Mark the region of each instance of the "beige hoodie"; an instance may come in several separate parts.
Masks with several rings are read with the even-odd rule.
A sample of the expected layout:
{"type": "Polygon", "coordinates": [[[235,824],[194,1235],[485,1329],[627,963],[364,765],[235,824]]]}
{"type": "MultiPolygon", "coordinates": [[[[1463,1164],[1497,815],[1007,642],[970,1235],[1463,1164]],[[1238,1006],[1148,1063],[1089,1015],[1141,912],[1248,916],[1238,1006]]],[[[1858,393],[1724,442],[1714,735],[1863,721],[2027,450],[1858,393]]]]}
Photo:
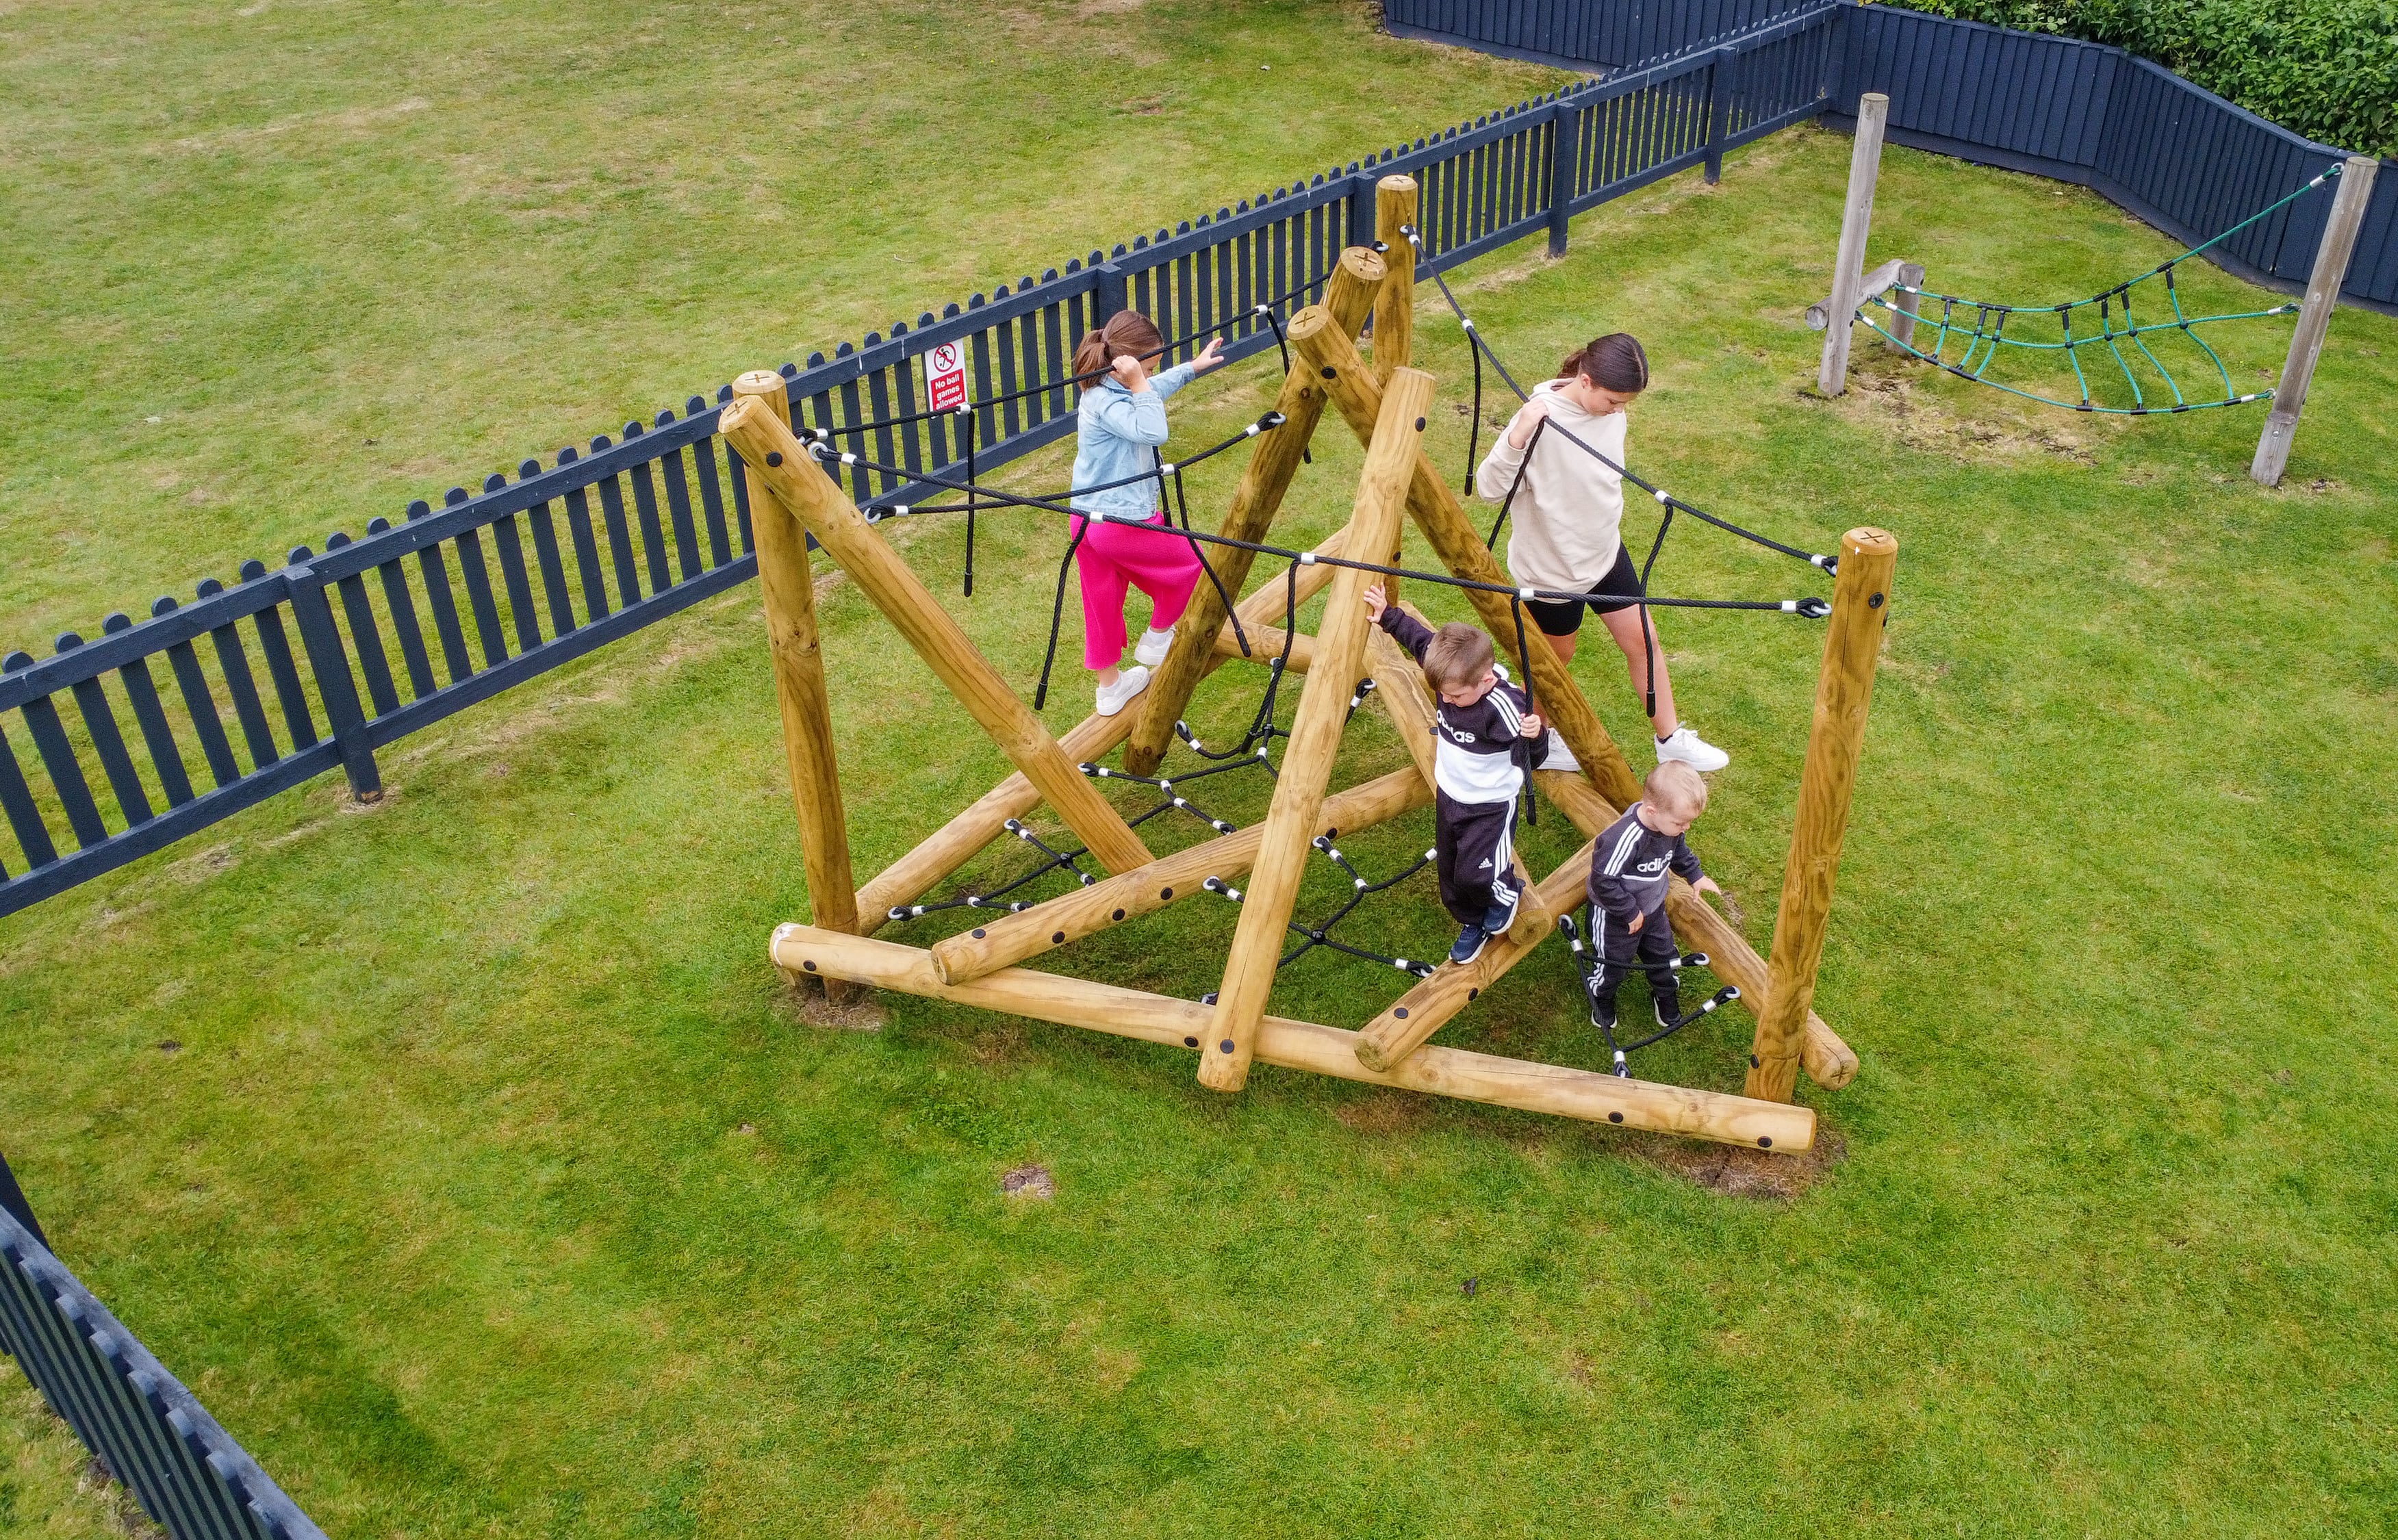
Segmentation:
{"type": "MultiPolygon", "coordinates": [[[[1536,385],[1533,395],[1548,402],[1551,426],[1541,434],[1511,506],[1507,565],[1515,582],[1523,586],[1583,593],[1595,587],[1617,561],[1623,503],[1621,475],[1556,433],[1561,428],[1621,465],[1623,462],[1628,417],[1621,409],[1599,418],[1556,393],[1557,381],[1536,385]]],[[[1476,490],[1493,502],[1505,499],[1525,458],[1503,433],[1476,471],[1476,490]]]]}

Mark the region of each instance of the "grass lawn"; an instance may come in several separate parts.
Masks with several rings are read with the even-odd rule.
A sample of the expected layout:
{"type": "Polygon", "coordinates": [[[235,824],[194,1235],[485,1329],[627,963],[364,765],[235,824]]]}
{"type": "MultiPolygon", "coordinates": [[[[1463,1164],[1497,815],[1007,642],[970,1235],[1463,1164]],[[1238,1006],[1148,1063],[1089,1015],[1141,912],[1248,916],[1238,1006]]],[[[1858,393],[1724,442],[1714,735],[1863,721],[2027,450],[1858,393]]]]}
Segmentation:
{"type": "MultiPolygon", "coordinates": [[[[1561,263],[1520,246],[1452,280],[1521,373],[1601,330],[1637,329],[1658,367],[1632,426],[1635,459],[1687,499],[1818,549],[1865,521],[1902,540],[1894,613],[1817,1005],[1865,1061],[1848,1091],[1804,1089],[1838,1157],[1793,1198],[1734,1196],[1698,1147],[1260,1069],[1239,1099],[1200,1091],[1184,1054],[894,997],[878,1033],[808,1026],[781,999],[764,939],[805,903],[752,590],[722,598],[410,741],[387,759],[388,802],[354,813],[322,783],[0,926],[0,1130],[62,1253],[333,1534],[1756,1533],[2353,1534],[2398,1520],[2390,996],[2398,662],[2390,547],[2398,324],[2342,313],[2283,490],[2247,483],[2253,411],[2127,422],[2045,411],[1861,350],[1857,391],[1819,401],[1802,306],[1820,295],[1849,145],[1803,128],[1583,218],[1561,263]],[[1054,1201],[1004,1199],[999,1174],[1029,1161],[1056,1173],[1054,1201]]],[[[1689,716],[1737,756],[1693,841],[1767,942],[1821,632],[1788,617],[1672,614],[1664,632],[1689,716]]],[[[1876,252],[1920,255],[1937,286],[2026,300],[2088,294],[2175,249],[2096,198],[1895,149],[1885,159],[1876,252]]],[[[859,870],[874,871],[998,776],[1003,762],[850,587],[826,587],[827,647],[859,870]]],[[[714,342],[613,310],[583,394],[460,427],[427,408],[422,443],[497,462],[619,398],[626,413],[781,347],[783,297],[757,293],[714,342]]],[[[1050,525],[991,517],[960,616],[1029,693],[1060,542],[1050,525]]],[[[1212,987],[1234,911],[1196,899],[1047,963],[1188,997],[1212,987]]],[[[1596,1065],[1562,953],[1522,967],[1442,1040],[1596,1065]]],[[[0,1409],[0,1510],[37,1533],[106,1533],[98,1497],[73,1494],[74,1453],[16,1393],[0,1409]]],[[[1704,531],[1677,531],[1657,580],[1673,592],[1768,597],[1819,590],[1796,565],[1704,531]]],[[[195,379],[189,447],[290,489],[281,413],[222,404],[195,379]]],[[[1355,1025],[1397,990],[1390,971],[1316,955],[1283,976],[1274,1011],[1355,1025]]],[[[1727,1011],[1640,1058],[1652,1077],[1736,1090],[1748,1019],[1727,1011]]],[[[1427,289],[1418,355],[1443,382],[1435,457],[1460,465],[1469,373],[1459,330],[1427,289]]],[[[1260,362],[1177,401],[1177,442],[1206,443],[1263,408],[1273,382],[1260,362]]],[[[1327,430],[1287,516],[1300,540],[1340,522],[1359,455],[1327,430]]],[[[1419,955],[1445,932],[1427,875],[1360,914],[1361,940],[1419,955]]],[[[1353,14],[1190,12],[1190,33],[1246,24],[1327,61],[1353,14]]],[[[1640,726],[1616,663],[1591,649],[1575,670],[1621,738],[1640,726]]],[[[490,337],[457,332],[456,378],[479,408],[507,399],[490,337]]],[[[1430,843],[1422,812],[1345,846],[1376,877],[1430,843]]],[[[925,519],[895,537],[953,596],[961,530],[925,519]]],[[[1247,712],[1256,676],[1229,668],[1204,691],[1193,722],[1219,737],[1247,712]]],[[[1344,782],[1401,762],[1370,712],[1343,749],[1344,782]]],[[[323,476],[330,499],[421,489],[378,462],[323,476]]],[[[2228,344],[2237,377],[2261,380],[2287,332],[2269,322],[2228,344]]],[[[2212,308],[2249,308],[2257,292],[2202,269],[2185,286],[2212,308]]],[[[1524,843],[1541,871],[1574,843],[1553,811],[1524,843]]],[[[898,253],[928,285],[950,270],[894,238],[849,253],[898,253]]],[[[1232,456],[1194,476],[1194,506],[1220,507],[1232,456]]],[[[1220,799],[1244,823],[1264,805],[1257,785],[1220,799]]],[[[988,884],[1021,859],[994,850],[970,874],[988,884]]]]}

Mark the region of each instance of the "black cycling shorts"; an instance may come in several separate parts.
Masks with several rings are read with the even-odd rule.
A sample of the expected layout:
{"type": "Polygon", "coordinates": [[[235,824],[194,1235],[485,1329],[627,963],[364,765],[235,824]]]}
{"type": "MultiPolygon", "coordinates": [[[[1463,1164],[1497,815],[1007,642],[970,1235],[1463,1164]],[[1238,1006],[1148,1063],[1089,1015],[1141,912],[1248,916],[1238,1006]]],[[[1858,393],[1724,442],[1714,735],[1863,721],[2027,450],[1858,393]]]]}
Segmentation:
{"type": "Polygon", "coordinates": [[[1614,564],[1584,598],[1567,600],[1528,599],[1525,606],[1543,634],[1553,636],[1573,636],[1580,628],[1585,609],[1605,612],[1634,608],[1642,596],[1637,570],[1627,550],[1621,545],[1614,564]]]}

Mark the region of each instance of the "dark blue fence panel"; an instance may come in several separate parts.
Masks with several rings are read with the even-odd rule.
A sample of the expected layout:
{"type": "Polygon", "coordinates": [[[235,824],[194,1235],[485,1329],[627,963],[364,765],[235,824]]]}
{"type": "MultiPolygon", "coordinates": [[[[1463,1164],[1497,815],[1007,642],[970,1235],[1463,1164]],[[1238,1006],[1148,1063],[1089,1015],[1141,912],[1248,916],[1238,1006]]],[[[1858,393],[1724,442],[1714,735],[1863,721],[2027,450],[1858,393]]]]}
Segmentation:
{"type": "Polygon", "coordinates": [[[131,1490],[149,1517],[179,1540],[323,1540],[323,1533],[181,1384],[6,1206],[0,1206],[0,1340],[36,1387],[107,1469],[131,1490]]]}
{"type": "Polygon", "coordinates": [[[1610,71],[1635,69],[1692,52],[1797,13],[1819,7],[1822,0],[1384,0],[1384,23],[1398,35],[1435,36],[1509,56],[1573,68],[1610,71]]]}

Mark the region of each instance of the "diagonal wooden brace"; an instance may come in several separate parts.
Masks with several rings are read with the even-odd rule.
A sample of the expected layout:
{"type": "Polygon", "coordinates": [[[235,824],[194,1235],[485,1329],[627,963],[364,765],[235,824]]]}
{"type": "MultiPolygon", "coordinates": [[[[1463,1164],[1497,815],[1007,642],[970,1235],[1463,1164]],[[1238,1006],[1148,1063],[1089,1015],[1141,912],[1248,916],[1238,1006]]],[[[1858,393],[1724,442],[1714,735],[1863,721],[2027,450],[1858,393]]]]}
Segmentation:
{"type": "MultiPolygon", "coordinates": [[[[1334,577],[1318,629],[1315,665],[1306,677],[1214,1012],[1202,1054],[1199,1081],[1213,1091],[1238,1091],[1246,1078],[1353,690],[1362,668],[1367,623],[1362,597],[1369,574],[1345,567],[1334,577]]],[[[1398,370],[1381,399],[1384,416],[1367,451],[1347,542],[1354,551],[1388,552],[1400,521],[1408,468],[1418,457],[1435,382],[1422,370],[1398,370]]],[[[1312,308],[1300,317],[1319,316],[1318,329],[1328,328],[1331,318],[1312,308]]]]}
{"type": "MultiPolygon", "coordinates": [[[[1505,937],[1494,937],[1473,962],[1461,966],[1445,962],[1372,1021],[1357,1037],[1357,1061],[1367,1069],[1389,1070],[1403,1062],[1484,990],[1535,949],[1545,934],[1545,925],[1540,933],[1520,941],[1513,930],[1505,937]]],[[[1587,882],[1595,845],[1587,842],[1527,896],[1528,903],[1536,898],[1546,914],[1560,913],[1587,882]]]]}
{"type": "MultiPolygon", "coordinates": [[[[1208,877],[1231,882],[1246,875],[1255,860],[1265,828],[1260,823],[1161,858],[1149,865],[1064,894],[1017,912],[997,916],[966,932],[945,939],[931,948],[935,968],[946,984],[962,983],[1150,913],[1201,891],[1208,877]]],[[[1432,801],[1431,785],[1411,768],[1404,768],[1327,798],[1322,806],[1314,833],[1322,835],[1369,827],[1432,801]]]]}
{"type": "MultiPolygon", "coordinates": [[[[909,906],[1002,834],[1007,819],[1025,817],[1039,804],[1040,796],[1021,771],[1010,775],[869,882],[858,893],[862,932],[869,932],[889,921],[892,910],[909,906]]],[[[1337,568],[1309,563],[1297,572],[1296,599],[1283,582],[1272,582],[1238,603],[1235,610],[1246,627],[1283,618],[1287,609],[1307,604],[1328,584],[1337,568]]],[[[1128,710],[1108,716],[1094,715],[1073,728],[1060,741],[1060,748],[1077,764],[1097,760],[1123,743],[1135,719],[1128,710]]],[[[1339,556],[1344,548],[1345,530],[1337,530],[1314,549],[1317,556],[1339,556]]],[[[1206,664],[1209,673],[1223,660],[1217,658],[1206,664]]]]}
{"type": "MultiPolygon", "coordinates": [[[[1282,426],[1258,436],[1220,531],[1226,538],[1262,542],[1320,420],[1325,396],[1308,368],[1294,360],[1273,408],[1285,418],[1282,426]]],[[[1132,710],[1138,713],[1123,762],[1127,774],[1152,775],[1173,741],[1173,728],[1207,667],[1218,629],[1225,621],[1223,601],[1213,583],[1200,583],[1176,628],[1176,641],[1132,710]]],[[[1368,315],[1384,281],[1383,257],[1365,246],[1343,251],[1328,282],[1323,306],[1353,338],[1368,315]]],[[[1211,547],[1208,556],[1226,594],[1239,594],[1250,569],[1254,554],[1237,547],[1211,547]]]]}
{"type": "Polygon", "coordinates": [[[1107,870],[1124,872],[1152,859],[1138,837],[1071,759],[907,565],[870,527],[780,419],[757,396],[737,396],[721,409],[719,430],[742,456],[748,473],[761,477],[885,616],[1107,870]]]}
{"type": "MultiPolygon", "coordinates": [[[[1769,967],[1740,932],[1678,876],[1669,877],[1666,911],[1680,945],[1709,954],[1711,971],[1720,979],[1742,989],[1741,1005],[1754,1015],[1761,1014],[1771,998],[1769,967]]],[[[1860,1065],[1853,1051],[1811,1009],[1805,1019],[1800,1062],[1816,1083],[1831,1090],[1844,1087],[1855,1078],[1860,1065]]],[[[1582,832],[1596,837],[1621,814],[1580,777],[1562,772],[1535,771],[1536,784],[1582,832]]]]}
{"type": "MultiPolygon", "coordinates": [[[[1626,807],[1639,797],[1639,782],[1544,636],[1527,623],[1527,645],[1535,708],[1558,732],[1600,793],[1626,807]]],[[[1408,510],[1449,570],[1457,576],[1506,588],[1510,583],[1450,489],[1420,449],[1408,489],[1408,510]]],[[[1309,313],[1301,312],[1287,330],[1294,348],[1314,367],[1329,398],[1362,441],[1372,443],[1382,397],[1381,387],[1349,341],[1326,325],[1303,326],[1309,313]]],[[[1513,645],[1516,611],[1507,593],[1467,588],[1466,595],[1487,630],[1513,645]]]]}

